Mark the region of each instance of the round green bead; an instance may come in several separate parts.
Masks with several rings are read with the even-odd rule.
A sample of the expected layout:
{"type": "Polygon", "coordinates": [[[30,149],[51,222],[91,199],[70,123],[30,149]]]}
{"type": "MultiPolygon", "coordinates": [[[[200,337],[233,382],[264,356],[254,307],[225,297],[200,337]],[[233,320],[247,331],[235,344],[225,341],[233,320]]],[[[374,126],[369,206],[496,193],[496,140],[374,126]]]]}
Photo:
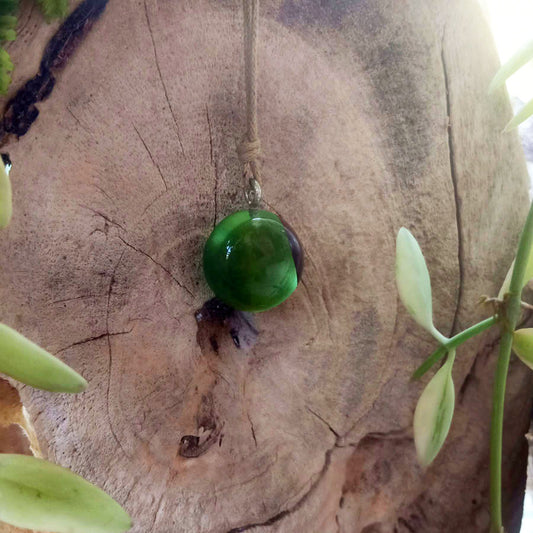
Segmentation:
{"type": "Polygon", "coordinates": [[[290,296],[297,286],[297,273],[287,233],[283,224],[275,214],[262,210],[251,209],[236,212],[222,220],[214,229],[205,245],[203,259],[203,266],[206,279],[216,296],[237,310],[255,312],[266,310],[278,305],[290,296]]]}

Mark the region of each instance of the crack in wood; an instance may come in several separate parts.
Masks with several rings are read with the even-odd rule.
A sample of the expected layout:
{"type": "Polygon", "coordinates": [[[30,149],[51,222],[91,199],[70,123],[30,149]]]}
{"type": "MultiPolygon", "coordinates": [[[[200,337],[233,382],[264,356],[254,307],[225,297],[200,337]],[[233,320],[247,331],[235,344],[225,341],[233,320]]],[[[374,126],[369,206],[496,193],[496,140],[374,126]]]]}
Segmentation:
{"type": "Polygon", "coordinates": [[[222,488],[215,489],[214,496],[228,491],[236,487],[241,487],[241,488],[266,475],[278,461],[278,456],[276,452],[274,459],[267,464],[262,470],[252,476],[241,482],[235,483],[221,487],[222,488]]]}
{"type": "Polygon", "coordinates": [[[99,185],[93,184],[94,187],[99,191],[108,199],[112,202],[113,205],[115,205],[115,200],[101,187],[99,185]]]}
{"type": "Polygon", "coordinates": [[[107,337],[114,336],[124,335],[132,332],[133,328],[126,331],[114,332],[110,333],[106,332],[102,334],[77,341],[57,351],[56,354],[60,353],[69,349],[75,346],[83,345],[84,344],[102,339],[107,337]]]}
{"type": "Polygon", "coordinates": [[[147,6],[146,0],[144,0],[144,5],[145,15],[151,39],[154,55],[156,67],[158,72],[161,83],[168,108],[172,117],[176,130],[179,145],[183,156],[185,155],[184,147],[181,138],[180,131],[177,119],[172,108],[168,94],[167,87],[161,72],[158,54],[154,39],[153,32],[147,6]]]}
{"type": "Polygon", "coordinates": [[[444,83],[446,106],[446,112],[449,122],[447,128],[447,139],[450,169],[450,173],[454,194],[454,198],[456,214],[456,220],[458,240],[459,285],[455,310],[452,324],[449,336],[452,336],[456,330],[457,326],[459,311],[462,302],[464,285],[464,241],[461,212],[461,200],[458,189],[457,169],[456,166],[452,130],[450,122],[451,112],[451,102],[449,90],[449,80],[444,51],[444,46],[445,30],[444,28],[441,43],[441,59],[444,83]]]}
{"type": "Polygon", "coordinates": [[[104,213],[88,206],[80,204],[77,205],[82,208],[91,211],[95,216],[99,216],[101,217],[110,224],[119,228],[124,231],[126,231],[125,227],[123,226],[119,223],[112,219],[104,213]]]}
{"type": "Polygon", "coordinates": [[[138,130],[135,125],[133,123],[133,127],[137,135],[141,141],[153,164],[156,168],[157,169],[165,188],[165,191],[168,191],[169,188],[167,183],[161,170],[160,167],[155,160],[151,152],[143,138],[138,130]]]}
{"type": "Polygon", "coordinates": [[[214,210],[213,225],[213,229],[215,228],[218,214],[218,184],[219,180],[218,171],[218,164],[214,157],[213,138],[210,118],[208,106],[206,103],[206,116],[207,120],[209,137],[210,147],[210,157],[211,165],[214,170],[214,210]]]}
{"type": "Polygon", "coordinates": [[[111,379],[112,363],[113,363],[111,342],[110,338],[111,334],[109,330],[109,317],[110,301],[115,280],[115,274],[117,269],[123,258],[125,251],[123,250],[118,260],[113,269],[111,276],[107,294],[106,317],[106,334],[108,350],[108,375],[106,395],[106,411],[110,430],[115,441],[126,457],[130,457],[123,447],[114,430],[109,405],[109,399],[111,379]]]}
{"type": "Polygon", "coordinates": [[[140,216],[140,219],[142,219],[146,213],[154,204],[157,201],[164,196],[167,191],[165,190],[159,194],[154,198],[150,201],[144,209],[140,216]]]}
{"type": "Polygon", "coordinates": [[[89,130],[83,126],[81,122],[68,105],[65,106],[65,107],[67,111],[74,119],[81,128],[86,131],[89,132],[89,130]]]}
{"type": "Polygon", "coordinates": [[[312,482],[310,487],[296,503],[291,507],[282,511],[262,522],[248,524],[231,529],[226,533],[240,533],[258,527],[264,527],[269,526],[277,522],[299,510],[317,488],[327,472],[331,463],[331,456],[336,447],[334,446],[325,452],[325,458],[323,466],[319,472],[313,476],[317,478],[312,482]]]}
{"type": "Polygon", "coordinates": [[[256,449],[258,445],[256,436],[255,431],[254,425],[250,416],[248,412],[247,411],[247,416],[250,426],[252,437],[254,441],[255,445],[256,449]]]}
{"type": "Polygon", "coordinates": [[[206,103],[206,116],[207,120],[209,137],[210,147],[210,160],[212,165],[214,165],[213,139],[212,134],[211,123],[209,113],[208,105],[206,103]]]}
{"type": "Polygon", "coordinates": [[[414,528],[405,518],[401,517],[398,520],[398,524],[401,525],[410,532],[412,533],[416,533],[416,531],[414,528]]]}
{"type": "Polygon", "coordinates": [[[319,420],[328,427],[329,431],[334,435],[337,440],[341,438],[340,434],[335,430],[333,428],[325,419],[313,410],[306,405],[306,410],[307,410],[319,420]]]}
{"type": "Polygon", "coordinates": [[[149,259],[167,273],[167,274],[177,285],[188,293],[191,297],[195,297],[194,296],[193,292],[189,289],[176,278],[169,269],[162,264],[155,260],[152,256],[140,249],[132,245],[121,237],[118,238],[127,246],[138,253],[142,254],[149,259]]]}

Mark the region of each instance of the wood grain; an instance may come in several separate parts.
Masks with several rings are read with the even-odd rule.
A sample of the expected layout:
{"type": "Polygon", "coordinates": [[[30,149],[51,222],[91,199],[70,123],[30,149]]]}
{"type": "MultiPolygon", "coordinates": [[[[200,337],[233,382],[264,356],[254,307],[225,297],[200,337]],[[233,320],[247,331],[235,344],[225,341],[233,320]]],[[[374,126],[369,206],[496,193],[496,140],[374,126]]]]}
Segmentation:
{"type": "MultiPolygon", "coordinates": [[[[394,281],[394,241],[399,226],[408,225],[424,249],[432,276],[436,324],[446,335],[487,315],[476,303],[481,294],[496,294],[512,257],[528,204],[526,167],[516,134],[500,134],[512,111],[504,91],[488,98],[486,88],[498,65],[490,34],[477,2],[264,0],[260,25],[259,124],[264,153],[264,199],[298,232],[306,251],[306,269],[296,293],[282,306],[256,317],[259,341],[248,353],[236,348],[225,329],[195,322],[195,311],[211,296],[201,273],[201,248],[216,221],[243,205],[241,171],[235,149],[245,127],[240,5],[239,1],[113,1],[60,75],[51,98],[38,105],[41,115],[28,134],[8,147],[13,161],[14,218],[0,241],[0,294],[4,321],[62,358],[89,379],[89,391],[76,397],[20,390],[47,456],[93,481],[122,503],[135,519],[134,533],[235,532],[239,531],[342,533],[486,531],[488,520],[488,431],[496,333],[471,341],[459,351],[454,376],[459,399],[452,430],[442,453],[426,473],[416,466],[411,427],[413,410],[424,383],[409,383],[409,375],[435,345],[410,319],[398,302],[394,281]],[[184,440],[202,448],[194,457],[181,455],[184,440]]],[[[514,361],[509,384],[505,473],[509,531],[515,531],[527,456],[523,454],[531,404],[531,376],[514,361]]],[[[13,91],[34,71],[49,32],[31,15],[21,38],[9,49],[18,66],[13,91]]]]}

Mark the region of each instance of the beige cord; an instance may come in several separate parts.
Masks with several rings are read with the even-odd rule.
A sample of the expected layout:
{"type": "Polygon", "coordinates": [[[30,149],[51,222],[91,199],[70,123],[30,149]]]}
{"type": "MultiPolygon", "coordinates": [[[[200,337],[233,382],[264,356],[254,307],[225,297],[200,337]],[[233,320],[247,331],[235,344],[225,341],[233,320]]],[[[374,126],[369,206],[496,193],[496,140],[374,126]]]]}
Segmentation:
{"type": "Polygon", "coordinates": [[[244,177],[248,175],[248,168],[253,176],[250,177],[246,196],[250,206],[255,207],[259,206],[261,198],[261,178],[259,160],[261,153],[261,145],[258,135],[257,112],[257,44],[258,22],[259,0],[243,0],[244,28],[244,53],[246,100],[246,133],[242,142],[237,149],[239,157],[245,168],[244,177]]]}

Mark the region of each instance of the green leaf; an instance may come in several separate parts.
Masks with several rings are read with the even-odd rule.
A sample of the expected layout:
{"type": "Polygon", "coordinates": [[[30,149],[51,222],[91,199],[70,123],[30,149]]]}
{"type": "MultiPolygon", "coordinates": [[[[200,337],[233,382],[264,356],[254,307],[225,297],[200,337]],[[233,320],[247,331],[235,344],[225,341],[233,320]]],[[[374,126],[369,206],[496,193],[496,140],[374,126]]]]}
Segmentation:
{"type": "Polygon", "coordinates": [[[47,20],[57,18],[61,18],[65,17],[68,11],[68,0],[37,0],[43,14],[47,20]]]}
{"type": "Polygon", "coordinates": [[[401,300],[411,316],[440,342],[446,342],[447,338],[442,335],[433,325],[432,310],[432,298],[430,278],[425,260],[421,250],[415,238],[406,228],[402,227],[398,232],[396,244],[396,283],[401,300]]]}
{"type": "Polygon", "coordinates": [[[17,24],[17,17],[10,14],[4,14],[0,13],[0,41],[13,41],[16,37],[16,33],[15,29],[17,24]]]}
{"type": "Polygon", "coordinates": [[[12,192],[8,169],[0,160],[0,228],[6,228],[10,221],[12,214],[12,192]]]}
{"type": "Polygon", "coordinates": [[[5,29],[16,29],[17,21],[17,17],[10,15],[3,15],[1,16],[0,17],[0,27],[4,28],[5,29]]]}
{"type": "Polygon", "coordinates": [[[426,386],[418,402],[414,416],[414,437],[418,460],[421,465],[425,467],[432,463],[439,452],[448,434],[450,428],[454,410],[455,397],[454,386],[452,378],[452,369],[455,356],[455,350],[451,350],[446,362],[438,371],[426,386]]]}
{"type": "Polygon", "coordinates": [[[10,74],[13,70],[13,63],[12,63],[9,55],[5,49],[0,48],[0,94],[6,94],[7,91],[11,82],[11,78],[10,74]]]}
{"type": "MultiPolygon", "coordinates": [[[[18,10],[18,0],[0,0],[0,41],[13,41],[16,37],[16,33],[15,29],[17,24],[17,18],[15,15],[18,10]]],[[[0,47],[0,95],[5,95],[12,81],[10,74],[13,70],[13,64],[8,53],[4,48],[0,47]]],[[[2,200],[0,197],[0,204],[2,200]]]]}
{"type": "Polygon", "coordinates": [[[513,334],[513,342],[512,347],[519,359],[526,364],[529,368],[533,369],[533,328],[524,328],[515,331],[513,334]]]}
{"type": "Polygon", "coordinates": [[[16,38],[16,31],[12,29],[8,29],[2,28],[0,26],[0,41],[14,41],[16,38]]]}
{"type": "MultiPolygon", "coordinates": [[[[504,296],[509,290],[511,279],[515,262],[513,260],[498,294],[498,299],[503,299],[504,296]]],[[[522,289],[533,277],[533,246],[530,252],[521,287],[522,289]]]]}
{"type": "Polygon", "coordinates": [[[500,67],[489,86],[489,94],[502,87],[508,78],[529,61],[533,58],[533,41],[530,41],[510,58],[507,62],[500,67]]]}
{"type": "MultiPolygon", "coordinates": [[[[0,0],[0,41],[13,41],[16,37],[16,32],[15,30],[17,22],[16,12],[18,11],[18,0],[0,0]]],[[[0,95],[5,95],[12,81],[10,74],[13,70],[13,65],[9,55],[4,48],[0,47],[0,95]]]]}
{"type": "Polygon", "coordinates": [[[0,324],[0,371],[21,382],[36,388],[54,392],[62,392],[77,393],[86,389],[87,383],[85,379],[64,363],[16,331],[4,324],[0,324]]]}
{"type": "Polygon", "coordinates": [[[533,98],[529,102],[524,105],[521,109],[509,122],[504,128],[504,132],[508,132],[516,127],[533,115],[533,98]]]}
{"type": "Polygon", "coordinates": [[[66,469],[46,461],[29,456],[9,454],[0,454],[0,520],[21,528],[58,533],[122,533],[131,528],[131,519],[121,506],[105,493],[79,476],[66,469]]]}
{"type": "MultiPolygon", "coordinates": [[[[515,262],[514,259],[510,267],[507,272],[506,276],[498,294],[498,299],[502,299],[509,290],[512,274],[515,262]]],[[[529,267],[529,262],[528,265],[529,267]]]]}
{"type": "Polygon", "coordinates": [[[18,11],[19,4],[18,0],[0,0],[0,15],[10,15],[18,11]]]}

